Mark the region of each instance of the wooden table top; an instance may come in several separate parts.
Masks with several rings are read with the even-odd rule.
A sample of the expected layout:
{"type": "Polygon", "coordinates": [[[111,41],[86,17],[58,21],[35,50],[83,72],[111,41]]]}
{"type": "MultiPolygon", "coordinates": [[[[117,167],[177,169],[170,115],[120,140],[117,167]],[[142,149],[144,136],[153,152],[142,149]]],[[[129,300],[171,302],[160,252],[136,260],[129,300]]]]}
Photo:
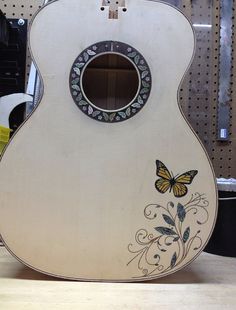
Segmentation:
{"type": "Polygon", "coordinates": [[[205,253],[202,253],[197,260],[187,267],[179,272],[167,277],[146,283],[110,284],[112,283],[89,283],[59,280],[39,273],[24,266],[9,254],[4,247],[0,247],[0,309],[3,310],[15,309],[20,310],[50,309],[73,310],[89,309],[98,310],[129,309],[133,310],[160,309],[200,309],[232,309],[236,309],[236,258],[221,257],[205,253]]]}

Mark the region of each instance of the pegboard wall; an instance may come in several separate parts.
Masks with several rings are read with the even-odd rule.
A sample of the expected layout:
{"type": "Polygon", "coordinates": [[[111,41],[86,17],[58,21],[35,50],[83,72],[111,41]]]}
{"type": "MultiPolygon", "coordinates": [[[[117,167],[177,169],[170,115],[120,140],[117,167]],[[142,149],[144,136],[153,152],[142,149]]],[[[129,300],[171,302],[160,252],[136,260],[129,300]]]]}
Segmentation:
{"type": "MultiPolygon", "coordinates": [[[[205,25],[205,27],[194,27],[196,34],[196,54],[192,65],[182,87],[182,95],[180,91],[180,98],[183,109],[191,124],[206,148],[214,166],[217,177],[221,177],[228,178],[232,177],[236,178],[236,161],[235,157],[236,153],[236,109],[232,106],[236,107],[236,94],[233,89],[235,74],[232,74],[231,90],[232,98],[230,105],[230,140],[226,142],[217,141],[217,115],[219,84],[218,86],[219,76],[220,27],[221,9],[220,4],[220,0],[182,0],[177,4],[190,19],[193,25],[205,25]]],[[[232,71],[236,69],[234,65],[234,56],[232,59],[232,71]]],[[[234,29],[234,16],[232,16],[234,29]]],[[[233,39],[233,45],[235,44],[233,39]]]]}
{"type": "MultiPolygon", "coordinates": [[[[219,67],[220,27],[220,0],[167,0],[166,2],[176,6],[183,11],[186,16],[191,20],[194,25],[206,25],[206,27],[199,26],[195,26],[196,38],[196,54],[192,65],[181,86],[179,96],[182,108],[189,121],[206,148],[214,166],[217,177],[223,177],[227,178],[232,177],[236,178],[236,91],[233,86],[236,82],[236,67],[234,63],[236,59],[234,56],[236,50],[233,32],[233,53],[232,76],[231,91],[232,99],[230,103],[231,114],[230,135],[230,140],[227,142],[221,142],[217,141],[217,116],[218,94],[219,67]]],[[[8,18],[22,18],[30,20],[35,13],[43,4],[44,0],[0,0],[0,9],[5,13],[8,18]]],[[[29,54],[27,64],[29,70],[31,61],[29,54]]],[[[233,15],[233,31],[235,21],[233,15]]]]}
{"type": "MultiPolygon", "coordinates": [[[[26,19],[27,19],[29,23],[30,21],[34,15],[42,6],[44,2],[44,0],[0,0],[0,8],[7,18],[26,19]]],[[[27,54],[27,66],[26,71],[27,77],[29,74],[31,62],[31,59],[30,54],[28,49],[27,54]]]]}

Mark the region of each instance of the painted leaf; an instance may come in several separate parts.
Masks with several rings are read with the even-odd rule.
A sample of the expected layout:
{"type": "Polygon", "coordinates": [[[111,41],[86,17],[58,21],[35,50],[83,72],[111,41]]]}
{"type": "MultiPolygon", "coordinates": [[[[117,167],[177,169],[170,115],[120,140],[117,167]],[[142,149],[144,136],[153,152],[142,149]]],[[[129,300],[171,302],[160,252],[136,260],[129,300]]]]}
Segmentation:
{"type": "Polygon", "coordinates": [[[174,238],[173,241],[174,242],[176,242],[181,238],[178,236],[174,238]]]}
{"type": "Polygon", "coordinates": [[[91,115],[94,111],[92,107],[90,105],[88,108],[88,114],[91,115]]]}
{"type": "Polygon", "coordinates": [[[138,68],[142,71],[148,70],[147,69],[147,67],[145,66],[138,66],[138,68]]]}
{"type": "Polygon", "coordinates": [[[122,112],[118,112],[118,113],[124,120],[126,117],[126,113],[122,112]]]}
{"type": "Polygon", "coordinates": [[[103,116],[106,122],[107,121],[109,120],[109,117],[107,113],[103,112],[103,116]]]}
{"type": "Polygon", "coordinates": [[[75,66],[79,68],[81,68],[86,64],[84,63],[76,63],[75,66]]]}
{"type": "Polygon", "coordinates": [[[84,106],[88,104],[86,101],[82,100],[79,102],[80,107],[81,106],[84,106]]]}
{"type": "Polygon", "coordinates": [[[79,91],[80,91],[80,87],[77,85],[72,85],[72,89],[79,91]]]}
{"type": "Polygon", "coordinates": [[[174,208],[174,204],[175,203],[171,202],[169,203],[172,208],[174,208]]]}
{"type": "Polygon", "coordinates": [[[72,81],[73,86],[74,84],[78,84],[78,83],[80,80],[80,78],[77,78],[72,81]]]}
{"type": "Polygon", "coordinates": [[[176,232],[173,230],[169,228],[163,227],[156,227],[155,230],[159,232],[163,235],[176,235],[176,232]]]}
{"type": "Polygon", "coordinates": [[[132,103],[132,107],[136,108],[140,108],[142,106],[138,103],[134,103],[133,105],[132,103]]]}
{"type": "Polygon", "coordinates": [[[97,54],[95,52],[91,50],[87,50],[88,55],[93,56],[97,54]]]}
{"type": "Polygon", "coordinates": [[[177,256],[176,252],[175,252],[172,257],[171,262],[170,266],[171,264],[171,268],[173,268],[175,265],[177,260],[177,256]]]}
{"type": "Polygon", "coordinates": [[[76,101],[78,101],[78,102],[82,100],[82,94],[81,93],[77,96],[76,101]]]}
{"type": "Polygon", "coordinates": [[[101,112],[99,111],[94,111],[92,115],[94,117],[98,116],[101,112]]]}
{"type": "Polygon", "coordinates": [[[79,75],[81,74],[79,73],[81,73],[79,68],[75,68],[73,69],[76,74],[79,75]]]}
{"type": "Polygon", "coordinates": [[[85,62],[87,62],[89,58],[89,56],[85,51],[83,54],[85,62]]]}
{"type": "Polygon", "coordinates": [[[163,213],[163,217],[166,223],[172,226],[175,226],[175,223],[174,222],[168,215],[164,214],[163,213]]]}
{"type": "Polygon", "coordinates": [[[114,120],[116,113],[112,113],[110,116],[110,121],[112,122],[114,120]]]}
{"type": "Polygon", "coordinates": [[[141,78],[144,79],[148,74],[148,70],[147,72],[146,70],[142,72],[141,78]]]}
{"type": "Polygon", "coordinates": [[[143,88],[140,92],[140,94],[143,94],[149,92],[149,89],[147,88],[143,88]]]}
{"type": "Polygon", "coordinates": [[[134,60],[135,64],[137,65],[140,59],[140,57],[141,56],[137,55],[134,60]]]}
{"type": "Polygon", "coordinates": [[[133,58],[138,54],[135,52],[131,52],[133,53],[129,53],[127,56],[131,58],[133,58]]]}
{"type": "Polygon", "coordinates": [[[130,106],[128,109],[127,107],[126,114],[128,117],[129,117],[131,113],[131,111],[130,106]]]}
{"type": "Polygon", "coordinates": [[[142,96],[138,96],[138,103],[143,104],[144,102],[142,98],[140,97],[142,96]]]}
{"type": "Polygon", "coordinates": [[[144,81],[142,81],[142,83],[143,87],[148,88],[150,87],[150,84],[144,81]]]}
{"type": "Polygon", "coordinates": [[[186,212],[183,205],[179,203],[178,203],[177,207],[177,211],[178,217],[181,223],[182,222],[183,222],[186,216],[186,212]]]}
{"type": "Polygon", "coordinates": [[[185,231],[183,235],[183,242],[186,243],[189,238],[190,234],[190,227],[188,227],[185,231]]]}

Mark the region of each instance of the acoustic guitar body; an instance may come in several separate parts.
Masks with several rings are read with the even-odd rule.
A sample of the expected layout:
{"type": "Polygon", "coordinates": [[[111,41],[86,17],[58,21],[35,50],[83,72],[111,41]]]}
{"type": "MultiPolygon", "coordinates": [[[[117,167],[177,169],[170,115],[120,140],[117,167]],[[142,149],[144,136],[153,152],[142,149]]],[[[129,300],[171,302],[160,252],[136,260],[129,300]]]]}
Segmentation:
{"type": "MultiPolygon", "coordinates": [[[[0,232],[6,246],[12,254],[25,264],[46,274],[69,279],[103,281],[142,281],[164,276],[181,269],[198,256],[208,241],[214,226],[217,210],[217,199],[214,174],[206,152],[184,117],[178,104],[178,88],[193,56],[195,42],[192,27],[182,13],[170,6],[161,2],[141,0],[123,0],[114,19],[107,5],[93,0],[59,0],[52,2],[39,11],[32,24],[30,34],[30,44],[33,57],[42,76],[44,91],[40,104],[15,135],[3,154],[0,165],[0,232]],[[126,105],[110,109],[101,107],[88,98],[84,90],[83,80],[88,65],[103,55],[118,55],[133,67],[139,83],[133,99],[126,105]]],[[[130,88],[128,82],[120,89],[130,88]]],[[[95,82],[90,88],[97,87],[95,82]]]]}

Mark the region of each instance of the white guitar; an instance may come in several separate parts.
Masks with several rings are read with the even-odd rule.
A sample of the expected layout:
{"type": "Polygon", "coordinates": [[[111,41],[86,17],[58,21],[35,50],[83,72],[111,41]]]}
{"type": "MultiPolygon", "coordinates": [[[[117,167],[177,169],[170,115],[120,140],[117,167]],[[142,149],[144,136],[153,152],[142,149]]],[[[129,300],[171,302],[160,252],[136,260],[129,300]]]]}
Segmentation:
{"type": "Polygon", "coordinates": [[[37,270],[52,275],[69,279],[104,281],[142,281],[167,275],[181,269],[198,256],[206,244],[214,227],[217,210],[217,199],[214,174],[208,157],[199,140],[188,124],[178,104],[178,88],[193,56],[195,39],[191,25],[182,13],[173,7],[162,2],[142,0],[110,1],[88,0],[59,0],[48,3],[35,17],[30,32],[30,47],[36,64],[41,74],[44,86],[44,95],[38,107],[15,135],[3,154],[0,165],[0,232],[6,246],[21,262],[37,270]]]}

